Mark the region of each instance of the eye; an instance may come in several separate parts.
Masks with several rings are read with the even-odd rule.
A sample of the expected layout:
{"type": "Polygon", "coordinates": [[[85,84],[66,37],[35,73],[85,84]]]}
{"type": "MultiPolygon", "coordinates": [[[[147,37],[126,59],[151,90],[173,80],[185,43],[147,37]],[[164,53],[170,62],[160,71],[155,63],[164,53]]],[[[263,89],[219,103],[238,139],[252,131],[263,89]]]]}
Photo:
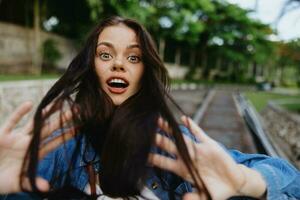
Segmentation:
{"type": "Polygon", "coordinates": [[[108,60],[112,59],[112,55],[111,55],[108,53],[107,53],[103,52],[105,53],[100,53],[99,56],[101,60],[106,61],[110,61],[108,60]]]}
{"type": "Polygon", "coordinates": [[[139,63],[141,59],[140,58],[139,56],[132,55],[128,57],[127,60],[132,63],[139,63]]]}

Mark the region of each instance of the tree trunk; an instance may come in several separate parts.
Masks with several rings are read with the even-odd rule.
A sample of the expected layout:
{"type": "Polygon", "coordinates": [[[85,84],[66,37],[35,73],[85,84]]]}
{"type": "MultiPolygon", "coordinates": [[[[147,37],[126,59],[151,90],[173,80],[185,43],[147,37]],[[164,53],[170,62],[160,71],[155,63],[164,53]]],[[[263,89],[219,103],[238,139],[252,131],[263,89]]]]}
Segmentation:
{"type": "Polygon", "coordinates": [[[36,74],[40,75],[41,73],[41,64],[42,58],[41,60],[42,55],[41,50],[41,43],[40,18],[40,9],[39,0],[34,0],[34,38],[34,42],[33,61],[33,73],[36,74]]]}
{"type": "Polygon", "coordinates": [[[181,49],[179,45],[176,49],[175,58],[175,64],[176,66],[180,66],[181,60],[181,49]]]}
{"type": "Polygon", "coordinates": [[[282,64],[280,67],[280,75],[279,82],[280,80],[280,85],[283,85],[284,81],[284,67],[282,64]]]}
{"type": "Polygon", "coordinates": [[[210,70],[207,64],[207,57],[206,48],[203,48],[201,60],[201,68],[203,69],[202,73],[202,77],[207,80],[208,80],[210,72],[210,70]]]}
{"type": "Polygon", "coordinates": [[[252,78],[253,65],[251,63],[247,63],[247,76],[248,78],[252,78]]]}
{"type": "Polygon", "coordinates": [[[232,82],[236,81],[234,79],[234,64],[236,64],[232,61],[229,61],[228,66],[227,72],[229,77],[229,80],[232,82]]]}
{"type": "Polygon", "coordinates": [[[189,51],[191,51],[190,58],[190,59],[189,63],[191,68],[195,68],[196,62],[196,52],[195,48],[193,48],[189,51]]]}
{"type": "Polygon", "coordinates": [[[162,60],[163,62],[164,60],[165,46],[165,39],[162,37],[160,37],[159,42],[159,51],[160,57],[162,60]]]}
{"type": "Polygon", "coordinates": [[[220,56],[218,56],[216,62],[216,68],[215,66],[216,70],[218,70],[220,72],[222,68],[222,57],[220,56]]]}
{"type": "Polygon", "coordinates": [[[188,73],[185,78],[189,79],[189,80],[193,79],[197,79],[200,78],[200,74],[196,75],[195,76],[196,71],[196,67],[198,63],[197,60],[197,53],[196,48],[192,48],[191,51],[191,53],[189,61],[189,66],[190,64],[189,68],[188,73]]]}
{"type": "Polygon", "coordinates": [[[252,66],[253,72],[252,70],[252,75],[254,79],[255,80],[256,80],[257,74],[257,64],[254,60],[253,64],[253,68],[252,66]]]}

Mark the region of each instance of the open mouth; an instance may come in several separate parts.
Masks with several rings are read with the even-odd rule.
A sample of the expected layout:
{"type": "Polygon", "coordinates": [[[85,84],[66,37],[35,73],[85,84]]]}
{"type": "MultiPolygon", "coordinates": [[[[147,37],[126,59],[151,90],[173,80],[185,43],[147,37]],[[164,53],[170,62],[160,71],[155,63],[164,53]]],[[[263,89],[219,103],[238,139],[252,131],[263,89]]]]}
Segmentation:
{"type": "Polygon", "coordinates": [[[129,86],[129,83],[125,80],[121,78],[110,78],[107,82],[108,85],[113,88],[125,88],[129,86]]]}

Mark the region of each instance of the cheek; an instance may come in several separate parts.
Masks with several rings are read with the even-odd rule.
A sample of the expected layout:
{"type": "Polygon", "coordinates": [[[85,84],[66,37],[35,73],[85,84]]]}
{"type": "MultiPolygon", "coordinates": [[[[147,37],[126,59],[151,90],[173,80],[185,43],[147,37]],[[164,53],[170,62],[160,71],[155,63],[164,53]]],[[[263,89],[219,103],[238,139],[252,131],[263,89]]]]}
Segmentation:
{"type": "Polygon", "coordinates": [[[105,75],[107,71],[109,68],[106,62],[105,64],[101,62],[95,62],[95,71],[100,81],[104,79],[102,78],[105,78],[105,75]]]}
{"type": "Polygon", "coordinates": [[[142,79],[144,74],[144,65],[139,72],[139,83],[141,84],[142,79]]]}
{"type": "Polygon", "coordinates": [[[135,88],[137,89],[141,88],[142,84],[142,80],[144,71],[144,68],[142,68],[136,71],[135,72],[135,88]]]}
{"type": "Polygon", "coordinates": [[[97,67],[96,66],[95,71],[97,76],[100,82],[102,79],[102,77],[103,73],[101,69],[97,67]]]}
{"type": "Polygon", "coordinates": [[[144,72],[144,66],[142,65],[140,66],[137,68],[136,67],[135,76],[137,81],[140,82],[143,76],[144,72]]]}

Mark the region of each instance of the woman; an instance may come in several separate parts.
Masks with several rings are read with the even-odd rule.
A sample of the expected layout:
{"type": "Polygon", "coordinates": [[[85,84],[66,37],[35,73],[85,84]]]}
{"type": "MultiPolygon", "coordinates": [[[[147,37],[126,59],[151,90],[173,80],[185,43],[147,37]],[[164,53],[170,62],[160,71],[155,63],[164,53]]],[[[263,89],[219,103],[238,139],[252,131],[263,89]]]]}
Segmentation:
{"type": "MultiPolygon", "coordinates": [[[[142,26],[133,20],[113,17],[101,22],[90,35],[84,47],[71,63],[66,72],[50,90],[46,95],[39,106],[35,115],[33,138],[23,167],[22,180],[29,178],[33,191],[51,198],[61,199],[72,198],[86,198],[86,192],[94,199],[103,194],[113,198],[121,197],[123,198],[134,197],[152,199],[180,199],[185,193],[193,191],[191,183],[198,189],[199,194],[202,199],[225,199],[232,196],[245,195],[258,198],[267,195],[275,195],[274,190],[281,189],[287,182],[280,183],[274,187],[270,186],[271,182],[267,177],[269,168],[278,172],[277,176],[281,178],[285,176],[294,181],[300,175],[294,168],[280,160],[260,155],[246,155],[235,152],[229,152],[233,158],[221,147],[203,134],[197,139],[191,140],[192,136],[189,129],[198,137],[199,131],[195,126],[192,121],[184,117],[182,121],[187,128],[179,126],[166,103],[168,96],[167,90],[168,80],[166,70],[158,54],[150,35],[142,26]],[[53,133],[50,138],[40,140],[42,126],[52,112],[47,115],[43,116],[42,112],[49,103],[53,107],[61,109],[61,114],[67,106],[73,113],[73,122],[77,128],[75,137],[43,158],[42,162],[38,161],[39,146],[61,136],[59,131],[53,133]],[[50,193],[44,194],[36,187],[35,178],[38,174],[50,182],[50,193]],[[178,176],[158,168],[174,171],[178,176]],[[283,169],[277,169],[275,163],[279,163],[283,169]],[[205,155],[205,149],[211,150],[205,155]],[[226,173],[221,173],[224,168],[226,173]]],[[[280,191],[276,195],[297,195],[291,190],[280,191]]],[[[289,188],[298,187],[295,183],[288,182],[289,188]]],[[[7,198],[17,199],[19,194],[7,198]]]]}

